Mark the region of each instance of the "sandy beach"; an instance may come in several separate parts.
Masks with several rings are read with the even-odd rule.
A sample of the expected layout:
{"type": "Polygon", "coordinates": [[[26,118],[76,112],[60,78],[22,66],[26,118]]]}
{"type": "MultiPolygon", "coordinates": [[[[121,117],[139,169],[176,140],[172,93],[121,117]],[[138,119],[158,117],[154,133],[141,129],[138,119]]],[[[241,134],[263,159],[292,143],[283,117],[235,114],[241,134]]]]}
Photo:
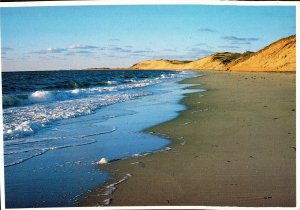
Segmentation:
{"type": "Polygon", "coordinates": [[[0,142],[1,188],[1,206],[7,209],[96,207],[112,209],[217,209],[268,207],[290,207],[287,209],[300,209],[299,185],[296,170],[297,143],[296,134],[296,62],[297,34],[299,27],[299,4],[288,1],[260,3],[216,0],[212,2],[183,0],[158,2],[142,1],[114,2],[103,0],[52,5],[44,1],[35,5],[31,2],[1,3],[1,40],[2,138],[0,142]]]}
{"type": "MultiPolygon", "coordinates": [[[[292,207],[296,205],[296,169],[295,86],[295,74],[291,73],[203,72],[203,76],[186,80],[183,83],[202,84],[192,88],[203,88],[208,91],[190,94],[181,102],[189,108],[182,112],[178,118],[149,129],[148,132],[165,135],[174,142],[170,145],[171,150],[141,157],[114,162],[106,167],[113,173],[116,181],[128,174],[132,175],[125,181],[117,185],[117,189],[109,196],[112,206],[162,206],[166,205],[205,206],[286,206],[292,207]]],[[[100,197],[94,195],[99,189],[88,196],[80,205],[91,206],[98,204],[100,197]]]]}

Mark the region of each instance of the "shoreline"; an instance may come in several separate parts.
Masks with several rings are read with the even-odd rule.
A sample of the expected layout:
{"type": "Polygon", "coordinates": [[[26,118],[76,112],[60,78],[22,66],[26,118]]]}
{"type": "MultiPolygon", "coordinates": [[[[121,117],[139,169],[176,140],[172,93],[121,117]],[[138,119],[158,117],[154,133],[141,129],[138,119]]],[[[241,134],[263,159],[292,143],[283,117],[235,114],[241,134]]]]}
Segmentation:
{"type": "Polygon", "coordinates": [[[155,84],[152,89],[153,94],[136,100],[130,106],[126,106],[128,110],[134,109],[139,115],[134,121],[123,119],[123,123],[133,126],[129,131],[133,136],[128,139],[124,135],[121,137],[130,141],[137,138],[136,145],[141,144],[145,146],[146,140],[143,136],[149,136],[153,145],[157,145],[160,141],[169,143],[155,148],[141,149],[129,155],[129,152],[123,153],[127,155],[118,159],[112,159],[108,158],[108,164],[100,164],[95,166],[98,170],[107,172],[110,174],[109,178],[103,183],[90,189],[77,200],[80,201],[73,204],[76,206],[90,206],[90,197],[95,198],[93,206],[105,206],[109,204],[111,195],[115,191],[115,186],[125,181],[131,176],[130,173],[122,174],[124,173],[117,174],[115,170],[108,170],[109,164],[113,164],[119,161],[138,158],[142,156],[151,155],[168,150],[170,144],[172,144],[171,139],[165,137],[165,135],[154,135],[146,131],[149,128],[162,123],[170,121],[178,117],[179,113],[187,108],[180,103],[186,93],[194,92],[199,90],[195,90],[187,89],[191,85],[180,84],[183,80],[194,77],[199,75],[199,73],[193,73],[191,70],[182,74],[186,76],[179,77],[177,80],[166,81],[160,84],[155,84]],[[146,127],[141,125],[146,123],[146,127]],[[143,135],[140,138],[139,134],[143,135]],[[142,141],[137,140],[141,138],[142,141]]]}
{"type": "MultiPolygon", "coordinates": [[[[189,93],[180,103],[187,106],[187,110],[182,111],[177,118],[145,130],[148,132],[165,134],[172,142],[170,146],[171,150],[137,158],[131,158],[119,161],[105,167],[118,179],[126,174],[131,175],[126,182],[120,183],[112,195],[112,201],[111,206],[151,206],[155,205],[186,206],[296,206],[295,165],[295,74],[291,73],[235,72],[214,72],[208,71],[202,76],[185,80],[184,83],[201,84],[190,88],[203,88],[209,90],[205,92],[189,93]],[[273,104],[274,99],[278,102],[273,104]],[[245,96],[240,93],[244,91],[245,96]]],[[[98,198],[91,195],[81,203],[81,206],[94,206],[98,198]]]]}
{"type": "MultiPolygon", "coordinates": [[[[175,82],[188,77],[195,73],[179,72],[149,72],[140,74],[132,74],[137,79],[132,83],[120,86],[116,85],[113,90],[106,94],[94,95],[82,95],[83,97],[87,96],[89,100],[84,99],[83,102],[87,101],[89,105],[101,105],[91,113],[55,122],[48,127],[39,130],[36,134],[20,140],[22,144],[14,144],[19,141],[18,139],[6,147],[6,151],[22,151],[18,153],[14,153],[6,159],[7,163],[13,163],[19,160],[24,162],[5,168],[6,183],[6,207],[12,208],[64,206],[75,206],[86,194],[91,189],[104,183],[110,179],[108,172],[100,169],[97,163],[100,159],[105,158],[110,161],[121,159],[127,156],[134,156],[166,147],[171,141],[141,132],[144,129],[165,121],[175,118],[177,115],[176,111],[185,109],[177,102],[183,98],[182,94],[191,91],[182,89],[185,85],[181,85],[175,82]],[[33,153],[23,152],[24,148],[33,147],[46,152],[40,155],[33,153]],[[93,98],[98,102],[100,96],[105,104],[94,104],[93,98]],[[31,159],[20,159],[26,155],[32,155],[31,159]],[[35,188],[36,184],[42,188],[35,188]],[[105,102],[111,102],[107,106],[105,102]]],[[[63,109],[68,113],[74,113],[78,108],[86,108],[86,103],[82,103],[81,99],[65,101],[76,107],[71,109],[63,109]]],[[[84,73],[83,81],[90,77],[89,73],[84,73]]],[[[111,75],[118,79],[121,75],[116,72],[111,75]]],[[[56,107],[60,107],[60,103],[50,103],[56,107]]],[[[28,107],[41,107],[37,105],[28,107]]],[[[101,86],[98,90],[102,90],[101,86]]]]}

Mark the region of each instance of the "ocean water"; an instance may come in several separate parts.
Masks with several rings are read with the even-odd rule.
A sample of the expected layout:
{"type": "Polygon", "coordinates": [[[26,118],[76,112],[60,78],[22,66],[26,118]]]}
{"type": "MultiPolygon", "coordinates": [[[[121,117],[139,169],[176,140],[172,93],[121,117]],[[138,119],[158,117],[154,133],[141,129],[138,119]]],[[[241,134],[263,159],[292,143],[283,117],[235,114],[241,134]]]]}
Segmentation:
{"type": "Polygon", "coordinates": [[[101,185],[111,178],[109,173],[100,169],[96,162],[103,157],[111,161],[155,151],[163,149],[170,144],[169,140],[143,132],[146,128],[173,118],[177,116],[177,112],[186,108],[177,102],[183,98],[184,93],[196,91],[182,88],[188,86],[175,83],[185,78],[196,76],[195,72],[179,71],[63,71],[2,73],[3,105],[3,125],[6,208],[47,207],[53,207],[74,206],[80,197],[93,188],[101,185]]]}

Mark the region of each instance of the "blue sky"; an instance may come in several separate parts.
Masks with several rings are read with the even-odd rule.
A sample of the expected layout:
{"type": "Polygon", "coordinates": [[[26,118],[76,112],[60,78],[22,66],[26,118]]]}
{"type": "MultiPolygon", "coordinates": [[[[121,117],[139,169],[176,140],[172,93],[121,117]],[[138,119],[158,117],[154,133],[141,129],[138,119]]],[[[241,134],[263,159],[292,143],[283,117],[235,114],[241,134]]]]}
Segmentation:
{"type": "Polygon", "coordinates": [[[215,5],[211,6],[205,5],[159,5],[123,6],[72,6],[1,8],[1,25],[2,71],[42,70],[75,69],[90,67],[128,67],[137,62],[147,59],[167,59],[194,60],[216,52],[229,51],[235,52],[256,51],[279,39],[296,33],[296,10],[294,6],[227,6],[215,5]]]}

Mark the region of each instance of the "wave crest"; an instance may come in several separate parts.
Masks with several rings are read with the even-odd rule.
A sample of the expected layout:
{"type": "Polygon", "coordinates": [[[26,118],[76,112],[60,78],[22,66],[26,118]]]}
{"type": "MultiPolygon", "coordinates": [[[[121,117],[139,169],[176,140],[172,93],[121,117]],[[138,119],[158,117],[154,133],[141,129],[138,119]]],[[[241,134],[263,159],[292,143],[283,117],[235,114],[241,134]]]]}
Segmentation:
{"type": "Polygon", "coordinates": [[[30,95],[28,99],[30,100],[28,101],[35,102],[44,102],[51,101],[53,96],[52,95],[50,91],[36,91],[34,92],[30,95]]]}

